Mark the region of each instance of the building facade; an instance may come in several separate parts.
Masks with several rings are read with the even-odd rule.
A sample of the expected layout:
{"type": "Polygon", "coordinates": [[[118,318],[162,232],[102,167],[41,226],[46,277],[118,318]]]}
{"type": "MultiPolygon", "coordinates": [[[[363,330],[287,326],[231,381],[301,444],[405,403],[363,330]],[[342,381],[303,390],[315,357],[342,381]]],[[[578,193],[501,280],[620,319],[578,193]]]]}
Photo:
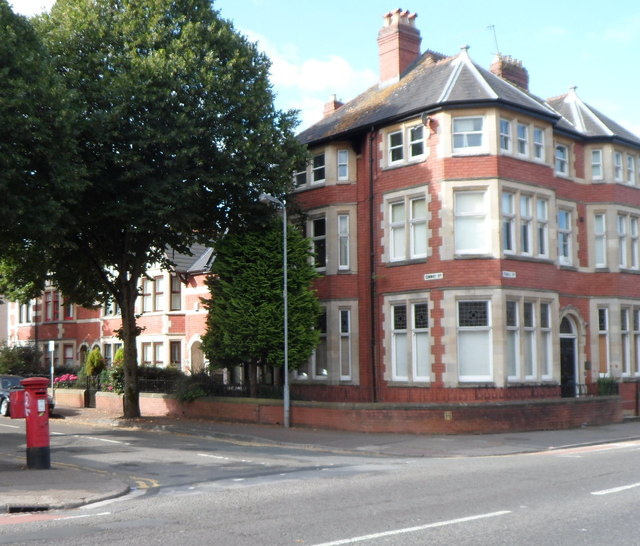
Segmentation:
{"type": "MultiPolygon", "coordinates": [[[[201,338],[206,326],[206,311],[200,299],[208,296],[208,290],[204,282],[213,257],[213,249],[197,245],[192,248],[193,256],[174,253],[170,256],[176,265],[171,271],[158,268],[151,268],[141,283],[136,312],[139,316],[138,325],[143,329],[138,339],[138,357],[140,365],[159,366],[174,366],[188,373],[202,371],[205,366],[205,359],[201,349],[201,338]]],[[[88,309],[66,302],[63,295],[53,287],[48,287],[40,297],[26,304],[8,303],[8,341],[10,345],[36,344],[44,353],[44,367],[49,370],[52,358],[55,367],[77,368],[84,362],[87,353],[97,346],[109,365],[122,342],[115,333],[122,325],[118,307],[112,301],[96,309],[88,309]],[[55,349],[50,352],[50,341],[55,349]]]]}
{"type": "Polygon", "coordinates": [[[582,101],[573,88],[561,96],[544,101],[529,92],[529,75],[520,61],[499,54],[488,70],[473,62],[466,47],[453,57],[422,50],[415,14],[398,10],[386,14],[378,35],[380,82],[345,105],[334,99],[326,105],[324,119],[298,135],[313,157],[306,170],[296,174],[295,200],[305,212],[307,233],[314,243],[316,267],[322,275],[315,285],[325,310],[321,322],[322,340],[310,362],[292,381],[295,394],[302,399],[361,402],[460,402],[582,395],[593,391],[601,377],[618,379],[633,405],[640,369],[640,139],[582,101]]]}

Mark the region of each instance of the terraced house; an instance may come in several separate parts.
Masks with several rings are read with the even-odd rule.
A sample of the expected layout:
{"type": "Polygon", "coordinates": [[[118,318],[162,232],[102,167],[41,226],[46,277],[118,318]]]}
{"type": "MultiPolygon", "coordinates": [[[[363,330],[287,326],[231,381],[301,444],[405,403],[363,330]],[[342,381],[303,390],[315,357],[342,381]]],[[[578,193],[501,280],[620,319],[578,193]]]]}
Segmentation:
{"type": "Polygon", "coordinates": [[[626,411],[635,412],[640,363],[640,139],[581,100],[574,89],[546,101],[529,92],[528,73],[520,61],[498,54],[488,70],[476,64],[465,47],[452,57],[422,49],[415,15],[398,9],[385,15],[378,36],[380,82],[345,105],[334,99],[326,105],[324,118],[299,135],[313,157],[305,172],[296,173],[296,201],[305,209],[307,233],[315,245],[316,267],[322,275],[316,285],[325,310],[321,325],[323,340],[308,365],[294,380],[294,390],[300,398],[331,401],[420,403],[580,397],[593,392],[600,377],[620,379],[626,411]]]}

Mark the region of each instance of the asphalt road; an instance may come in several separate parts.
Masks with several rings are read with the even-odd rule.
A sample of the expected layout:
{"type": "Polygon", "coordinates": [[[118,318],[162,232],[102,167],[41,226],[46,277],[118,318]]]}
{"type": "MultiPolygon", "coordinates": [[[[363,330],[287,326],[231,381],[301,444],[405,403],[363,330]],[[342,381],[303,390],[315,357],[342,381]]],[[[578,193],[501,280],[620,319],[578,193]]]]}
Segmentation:
{"type": "Polygon", "coordinates": [[[153,432],[91,428],[52,422],[52,448],[59,463],[100,472],[111,472],[133,484],[131,495],[73,510],[0,517],[0,544],[93,544],[232,545],[443,544],[468,545],[561,544],[638,544],[637,504],[640,499],[640,470],[638,464],[640,441],[631,441],[533,454],[466,458],[430,459],[341,454],[308,449],[153,432]]]}

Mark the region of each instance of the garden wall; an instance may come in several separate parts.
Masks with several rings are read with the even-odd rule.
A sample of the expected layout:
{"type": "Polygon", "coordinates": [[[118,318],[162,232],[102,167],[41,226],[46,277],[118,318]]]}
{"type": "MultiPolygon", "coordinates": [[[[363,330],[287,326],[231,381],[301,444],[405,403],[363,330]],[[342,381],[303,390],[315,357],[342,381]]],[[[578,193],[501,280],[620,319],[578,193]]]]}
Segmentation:
{"type": "MultiPolygon", "coordinates": [[[[623,418],[622,402],[620,396],[599,396],[601,397],[567,398],[468,404],[386,404],[307,402],[296,401],[292,403],[290,415],[291,426],[366,432],[385,432],[427,434],[487,433],[561,429],[621,422],[623,418]]],[[[201,398],[189,403],[181,403],[170,395],[140,393],[140,408],[143,416],[157,416],[210,419],[220,421],[275,425],[282,424],[283,409],[281,400],[234,398],[201,398]]],[[[96,409],[118,416],[122,415],[122,396],[109,393],[96,393],[96,409]]]]}

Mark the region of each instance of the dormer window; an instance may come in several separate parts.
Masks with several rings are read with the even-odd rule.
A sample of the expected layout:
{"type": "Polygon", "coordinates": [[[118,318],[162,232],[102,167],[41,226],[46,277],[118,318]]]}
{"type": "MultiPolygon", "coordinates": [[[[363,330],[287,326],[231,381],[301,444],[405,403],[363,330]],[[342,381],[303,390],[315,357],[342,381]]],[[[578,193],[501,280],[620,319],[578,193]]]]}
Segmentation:
{"type": "Polygon", "coordinates": [[[478,151],[483,145],[483,118],[479,116],[475,117],[461,117],[453,119],[453,151],[461,153],[473,153],[478,151]]]}

